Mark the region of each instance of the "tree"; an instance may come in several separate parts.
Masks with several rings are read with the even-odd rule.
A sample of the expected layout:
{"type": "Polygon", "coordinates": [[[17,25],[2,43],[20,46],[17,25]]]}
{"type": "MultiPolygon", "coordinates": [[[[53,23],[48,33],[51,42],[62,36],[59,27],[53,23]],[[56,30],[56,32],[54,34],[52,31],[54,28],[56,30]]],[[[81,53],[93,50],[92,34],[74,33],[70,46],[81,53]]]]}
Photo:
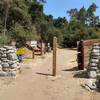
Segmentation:
{"type": "MultiPolygon", "coordinates": [[[[84,39],[99,38],[100,36],[99,34],[100,30],[100,21],[99,17],[95,15],[95,10],[96,12],[97,7],[94,3],[90,5],[88,9],[87,10],[84,6],[78,10],[77,8],[73,9],[71,9],[68,11],[66,12],[69,14],[70,18],[69,22],[65,17],[59,17],[55,19],[52,15],[48,15],[44,14],[43,8],[44,6],[45,0],[1,0],[0,3],[0,33],[5,33],[6,31],[5,38],[5,40],[8,40],[12,39],[16,40],[18,44],[24,44],[27,40],[36,39],[42,39],[45,43],[50,42],[52,46],[53,37],[57,35],[59,43],[62,47],[62,45],[65,47],[71,47],[76,46],[77,41],[84,39]]],[[[1,44],[4,42],[3,38],[4,36],[0,35],[0,42],[1,44]]],[[[6,41],[6,43],[8,43],[10,42],[6,41]]]]}
{"type": "Polygon", "coordinates": [[[68,11],[67,11],[70,17],[70,19],[68,25],[67,31],[65,35],[64,34],[64,39],[63,43],[66,47],[66,45],[71,47],[72,46],[76,46],[77,42],[77,41],[89,39],[93,39],[100,38],[100,35],[98,33],[100,32],[99,28],[99,24],[100,20],[98,16],[95,15],[95,10],[96,12],[97,7],[95,3],[94,3],[90,5],[88,9],[84,8],[84,6],[78,10],[75,8],[76,9],[71,9],[68,11]]]}
{"type": "Polygon", "coordinates": [[[87,21],[90,26],[96,26],[98,23],[99,17],[98,16],[94,16],[96,15],[94,14],[97,8],[96,4],[94,3],[92,4],[91,4],[87,10],[87,21]]]}
{"type": "Polygon", "coordinates": [[[86,24],[86,18],[87,12],[85,8],[83,7],[79,10],[78,14],[78,18],[77,18],[81,23],[86,24]]]}
{"type": "Polygon", "coordinates": [[[32,36],[32,35],[36,37],[37,37],[36,35],[37,31],[36,33],[36,28],[34,24],[32,24],[32,19],[30,14],[29,13],[29,8],[30,6],[27,2],[27,0],[9,0],[9,3],[8,0],[4,0],[6,1],[0,1],[0,16],[1,14],[0,19],[0,25],[1,29],[0,27],[1,33],[3,29],[4,30],[4,35],[10,34],[8,35],[12,37],[11,38],[15,39],[16,40],[14,36],[20,40],[21,42],[20,36],[22,36],[22,39],[26,40],[23,38],[29,38],[29,34],[28,36],[29,33],[31,38],[32,36]],[[21,33],[19,34],[17,34],[19,36],[16,36],[16,33],[17,28],[14,27],[17,27],[18,25],[20,26],[19,30],[21,31],[17,33],[21,33]],[[15,33],[13,36],[12,33],[15,33]],[[5,34],[6,31],[7,34],[5,34]],[[22,34],[21,32],[22,30],[22,34]],[[10,2],[11,1],[13,2],[10,2]]]}
{"type": "Polygon", "coordinates": [[[67,12],[69,15],[71,19],[77,19],[78,15],[78,11],[76,7],[75,9],[71,9],[68,11],[67,12]]]}

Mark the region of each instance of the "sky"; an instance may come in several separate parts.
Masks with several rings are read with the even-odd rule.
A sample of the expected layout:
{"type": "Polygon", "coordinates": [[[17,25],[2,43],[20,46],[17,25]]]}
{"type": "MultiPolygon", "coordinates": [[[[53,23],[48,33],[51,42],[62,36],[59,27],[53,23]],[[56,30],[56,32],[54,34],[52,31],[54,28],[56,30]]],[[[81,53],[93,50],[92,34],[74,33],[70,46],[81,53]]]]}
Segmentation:
{"type": "Polygon", "coordinates": [[[56,18],[60,16],[61,17],[67,17],[65,18],[69,19],[68,14],[65,12],[67,11],[71,9],[71,8],[75,8],[80,9],[83,5],[86,9],[87,8],[93,3],[95,3],[98,7],[98,8],[95,14],[98,16],[100,16],[100,0],[46,0],[46,3],[44,5],[44,13],[48,15],[51,14],[52,14],[54,18],[56,18]]]}

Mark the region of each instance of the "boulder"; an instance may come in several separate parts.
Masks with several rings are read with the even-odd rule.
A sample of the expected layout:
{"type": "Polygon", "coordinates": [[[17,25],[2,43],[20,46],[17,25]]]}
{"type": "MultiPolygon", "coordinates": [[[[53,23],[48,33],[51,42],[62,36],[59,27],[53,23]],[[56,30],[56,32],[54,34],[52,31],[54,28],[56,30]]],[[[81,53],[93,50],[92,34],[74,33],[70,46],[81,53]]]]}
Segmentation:
{"type": "Polygon", "coordinates": [[[95,71],[90,71],[88,72],[89,78],[97,78],[97,72],[95,71]]]}
{"type": "Polygon", "coordinates": [[[7,63],[2,63],[2,67],[5,68],[9,68],[9,64],[7,63]]]}
{"type": "Polygon", "coordinates": [[[90,63],[98,63],[99,61],[99,59],[90,59],[90,63]]]}
{"type": "Polygon", "coordinates": [[[7,54],[11,53],[15,53],[15,50],[9,50],[8,49],[7,54]]]}
{"type": "Polygon", "coordinates": [[[13,60],[11,61],[17,60],[17,55],[15,53],[11,53],[7,55],[8,60],[13,60]]]}
{"type": "Polygon", "coordinates": [[[97,67],[91,67],[90,70],[95,71],[99,70],[98,69],[97,67]]]}
{"type": "Polygon", "coordinates": [[[15,48],[11,46],[10,46],[5,46],[3,47],[7,50],[11,50],[15,48]]]}
{"type": "Polygon", "coordinates": [[[99,65],[96,63],[90,63],[90,66],[93,67],[97,67],[99,65]]]}
{"type": "Polygon", "coordinates": [[[12,71],[16,71],[16,68],[10,69],[12,68],[3,68],[2,70],[6,72],[12,71]]]}
{"type": "Polygon", "coordinates": [[[1,61],[0,59],[0,63],[1,65],[1,61]]]}
{"type": "Polygon", "coordinates": [[[0,72],[0,76],[7,76],[7,72],[1,71],[0,72]]]}
{"type": "Polygon", "coordinates": [[[8,63],[10,61],[7,59],[3,59],[2,62],[3,62],[6,63],[4,62],[8,63]]]}
{"type": "Polygon", "coordinates": [[[13,61],[9,60],[11,61],[8,62],[10,66],[18,62],[16,61],[18,60],[13,61]]]}
{"type": "Polygon", "coordinates": [[[6,62],[4,61],[9,59],[6,58],[1,58],[2,63],[3,61],[6,62]]]}
{"type": "Polygon", "coordinates": [[[17,68],[17,63],[13,64],[12,63],[11,68],[17,68]]]}
{"type": "Polygon", "coordinates": [[[7,54],[6,56],[6,53],[5,53],[1,55],[2,58],[6,58],[7,54]]]}
{"type": "Polygon", "coordinates": [[[0,48],[0,52],[1,50],[2,52],[7,50],[4,48],[0,48]]]}
{"type": "Polygon", "coordinates": [[[0,50],[0,57],[3,53],[4,52],[0,50]]]}
{"type": "Polygon", "coordinates": [[[12,71],[8,72],[8,75],[6,76],[12,76],[13,77],[14,76],[15,78],[16,74],[16,71],[12,71]]]}
{"type": "Polygon", "coordinates": [[[94,80],[87,80],[86,84],[84,84],[90,88],[90,89],[95,90],[97,87],[95,82],[92,81],[94,80]]]}
{"type": "Polygon", "coordinates": [[[0,63],[0,71],[2,71],[2,65],[0,63]]]}

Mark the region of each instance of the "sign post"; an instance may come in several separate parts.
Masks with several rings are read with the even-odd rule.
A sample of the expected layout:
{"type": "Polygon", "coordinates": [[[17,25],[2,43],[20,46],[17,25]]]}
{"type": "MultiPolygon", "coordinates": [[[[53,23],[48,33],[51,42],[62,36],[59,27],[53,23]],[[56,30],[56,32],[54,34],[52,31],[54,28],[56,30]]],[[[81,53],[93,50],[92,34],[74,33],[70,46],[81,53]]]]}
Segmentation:
{"type": "Polygon", "coordinates": [[[33,47],[32,54],[32,58],[34,59],[35,58],[35,54],[34,49],[33,47]]]}
{"type": "Polygon", "coordinates": [[[32,53],[32,57],[34,60],[35,56],[35,53],[34,48],[37,47],[37,41],[31,41],[31,47],[33,48],[32,53]]]}
{"type": "Polygon", "coordinates": [[[56,76],[56,62],[57,58],[56,60],[57,50],[57,38],[55,36],[53,39],[53,66],[52,75],[55,76],[56,76]]]}
{"type": "Polygon", "coordinates": [[[41,57],[43,54],[43,41],[42,40],[40,41],[41,47],[41,57]]]}

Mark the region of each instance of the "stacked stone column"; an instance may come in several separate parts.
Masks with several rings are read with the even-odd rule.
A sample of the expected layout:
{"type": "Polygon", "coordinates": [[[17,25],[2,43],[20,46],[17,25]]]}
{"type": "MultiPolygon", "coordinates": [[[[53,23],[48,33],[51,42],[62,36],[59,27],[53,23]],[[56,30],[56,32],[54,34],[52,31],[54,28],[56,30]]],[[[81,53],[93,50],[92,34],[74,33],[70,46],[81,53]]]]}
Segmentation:
{"type": "Polygon", "coordinates": [[[98,44],[94,44],[91,50],[90,57],[89,70],[89,77],[92,78],[96,78],[97,76],[98,67],[100,55],[100,45],[98,44]]]}
{"type": "Polygon", "coordinates": [[[17,66],[18,62],[17,64],[18,61],[16,53],[16,49],[13,47],[9,46],[5,46],[1,48],[0,49],[0,76],[16,76],[17,68],[18,70],[18,64],[17,66]]]}

